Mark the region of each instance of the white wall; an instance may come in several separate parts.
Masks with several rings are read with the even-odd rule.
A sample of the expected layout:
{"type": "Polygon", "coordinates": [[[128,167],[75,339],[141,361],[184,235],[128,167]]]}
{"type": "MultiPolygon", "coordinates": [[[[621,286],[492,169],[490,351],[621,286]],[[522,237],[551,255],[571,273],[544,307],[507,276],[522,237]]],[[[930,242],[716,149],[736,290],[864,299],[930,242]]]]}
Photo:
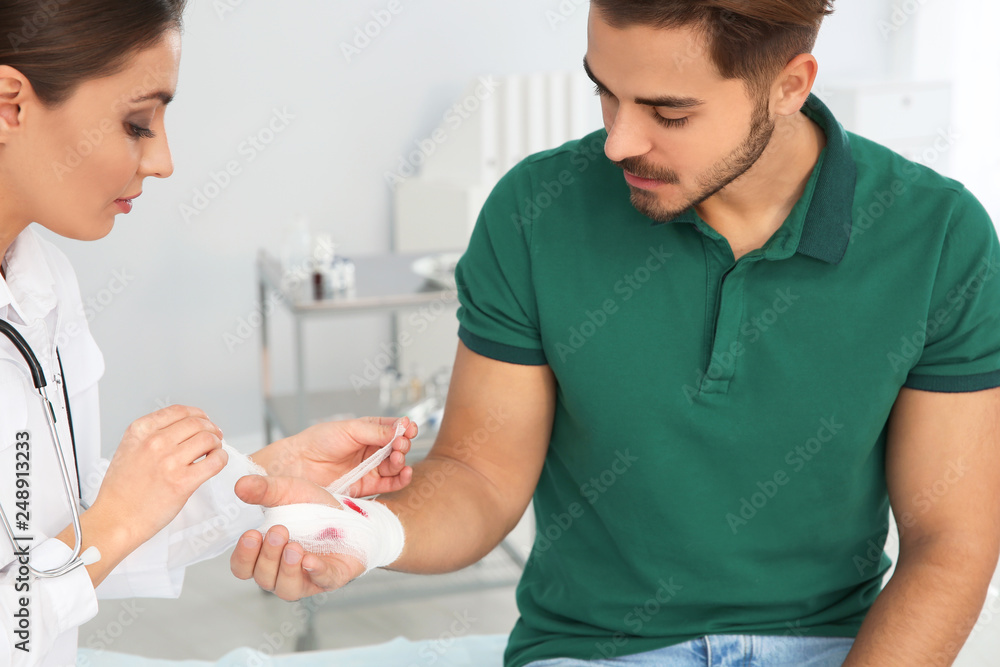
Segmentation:
{"type": "Polygon", "coordinates": [[[820,66],[818,81],[830,80],[834,81],[884,77],[890,74],[893,62],[894,39],[885,37],[879,29],[879,21],[888,15],[891,0],[834,0],[834,13],[824,20],[814,51],[820,66]]]}
{"type": "MultiPolygon", "coordinates": [[[[223,339],[255,308],[253,261],[258,247],[280,248],[283,224],[299,211],[311,217],[315,229],[331,231],[349,255],[369,254],[389,250],[390,196],[382,175],[433,130],[469,80],[481,74],[578,68],[586,47],[586,3],[573,0],[511,0],[501,3],[399,0],[402,11],[349,63],[339,48],[389,0],[263,2],[193,0],[188,12],[180,86],[167,118],[177,171],[169,181],[147,183],[132,215],[119,217],[118,226],[106,240],[87,244],[59,240],[78,270],[84,298],[108,298],[114,270],[124,270],[131,278],[90,323],[106,357],[107,372],[102,385],[105,452],[112,450],[128,422],[170,401],[202,406],[231,439],[261,432],[257,336],[230,351],[223,339]],[[243,169],[204,211],[186,223],[179,209],[230,160],[237,160],[243,169]],[[252,162],[240,150],[241,143],[267,126],[276,108],[295,117],[252,162]],[[220,18],[215,6],[237,5],[220,18]],[[553,25],[561,7],[569,16],[553,25]]],[[[837,0],[837,12],[826,23],[816,50],[825,75],[846,77],[888,73],[892,65],[892,42],[879,32],[876,21],[887,13],[888,1],[837,0]]],[[[387,318],[365,317],[311,328],[309,344],[317,361],[310,374],[311,385],[340,386],[372,356],[388,329],[387,318]]],[[[276,354],[276,383],[288,389],[290,356],[276,354]]],[[[275,341],[277,349],[287,349],[287,334],[275,341]]]]}
{"type": "Polygon", "coordinates": [[[956,138],[951,163],[954,167],[950,175],[964,183],[983,203],[992,216],[995,224],[1000,224],[1000,128],[997,123],[997,110],[1000,105],[1000,45],[995,36],[995,27],[1000,19],[1000,4],[992,0],[961,0],[961,11],[954,13],[949,23],[928,12],[920,18],[926,21],[923,27],[923,44],[932,44],[946,38],[951,46],[951,57],[945,62],[955,83],[953,105],[956,138]]]}

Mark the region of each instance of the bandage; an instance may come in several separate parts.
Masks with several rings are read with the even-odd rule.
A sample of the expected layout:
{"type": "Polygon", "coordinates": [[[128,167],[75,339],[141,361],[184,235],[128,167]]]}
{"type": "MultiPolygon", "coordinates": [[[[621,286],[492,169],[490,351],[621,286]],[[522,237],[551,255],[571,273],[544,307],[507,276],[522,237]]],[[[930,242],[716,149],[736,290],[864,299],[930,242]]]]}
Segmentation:
{"type": "Polygon", "coordinates": [[[297,542],[307,551],[318,554],[343,554],[353,557],[364,564],[367,572],[374,568],[389,565],[399,557],[404,543],[404,533],[398,518],[384,505],[374,500],[353,499],[348,496],[340,495],[334,497],[344,506],[340,508],[316,504],[294,504],[264,509],[265,523],[258,529],[263,533],[273,525],[284,525],[289,531],[289,540],[297,542]]]}
{"type": "MultiPolygon", "coordinates": [[[[293,504],[263,509],[264,519],[258,530],[264,535],[273,525],[284,525],[289,531],[289,541],[298,542],[306,551],[318,554],[341,554],[353,557],[363,563],[367,572],[374,568],[387,566],[398,558],[404,545],[404,532],[398,518],[383,504],[372,499],[356,499],[346,494],[350,486],[372,471],[391,454],[394,442],[407,430],[403,423],[398,423],[392,440],[366,460],[325,488],[341,506],[312,503],[293,504]]],[[[267,475],[265,471],[239,452],[225,445],[231,456],[246,458],[250,474],[267,475]]]]}

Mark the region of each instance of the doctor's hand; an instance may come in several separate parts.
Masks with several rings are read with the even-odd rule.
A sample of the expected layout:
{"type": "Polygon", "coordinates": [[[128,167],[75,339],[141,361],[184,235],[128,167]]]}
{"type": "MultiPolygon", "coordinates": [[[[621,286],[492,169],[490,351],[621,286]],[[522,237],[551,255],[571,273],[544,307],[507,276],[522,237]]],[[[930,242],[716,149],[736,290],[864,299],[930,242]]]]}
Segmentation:
{"type": "MultiPolygon", "coordinates": [[[[319,555],[305,552],[298,543],[288,541],[289,534],[285,526],[274,526],[263,536],[256,530],[247,531],[240,539],[231,557],[231,570],[236,577],[243,580],[252,578],[263,589],[272,592],[283,600],[292,601],[341,587],[365,572],[365,567],[360,561],[349,556],[338,554],[319,555]]],[[[270,507],[295,503],[320,503],[341,506],[325,489],[303,479],[278,477],[245,476],[238,481],[235,488],[237,494],[244,502],[270,507]]]]}
{"type": "MultiPolygon", "coordinates": [[[[299,477],[325,487],[348,472],[383,446],[393,437],[399,419],[387,417],[368,417],[359,419],[317,424],[295,435],[276,442],[251,455],[252,459],[271,475],[299,477]]],[[[412,476],[412,470],[405,462],[405,456],[410,450],[410,440],[417,435],[417,425],[402,417],[406,429],[402,437],[397,440],[389,457],[350,488],[348,495],[359,497],[395,491],[406,487],[412,476]]]]}
{"type": "MultiPolygon", "coordinates": [[[[222,432],[200,409],[174,405],[140,418],[129,426],[113,456],[94,503],[80,516],[84,550],[94,545],[100,552],[100,560],[86,567],[96,587],[120,561],[158,532],[172,520],[199,486],[224,468],[229,456],[221,447],[222,432]]],[[[71,547],[75,544],[74,528],[70,524],[57,537],[71,547]]]]}
{"type": "Polygon", "coordinates": [[[222,431],[198,408],[175,405],[157,411],[134,421],[128,428],[113,456],[91,510],[99,507],[104,514],[117,514],[120,526],[128,526],[137,546],[153,536],[173,519],[198,487],[223,469],[229,456],[221,447],[222,431]]]}

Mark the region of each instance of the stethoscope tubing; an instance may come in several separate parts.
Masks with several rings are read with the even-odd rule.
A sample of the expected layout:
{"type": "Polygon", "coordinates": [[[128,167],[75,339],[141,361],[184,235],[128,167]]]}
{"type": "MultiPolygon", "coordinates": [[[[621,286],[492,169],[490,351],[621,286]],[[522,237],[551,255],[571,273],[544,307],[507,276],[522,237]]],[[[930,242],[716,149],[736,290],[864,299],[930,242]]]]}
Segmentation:
{"type": "MultiPolygon", "coordinates": [[[[39,570],[28,564],[30,572],[40,578],[48,578],[57,577],[85,564],[80,555],[82,548],[82,532],[80,520],[80,508],[77,503],[57,427],[55,411],[47,393],[44,370],[30,346],[20,333],[10,323],[0,319],[0,332],[8,338],[24,359],[29,369],[35,389],[43,402],[51,440],[56,451],[56,456],[65,491],[71,508],[72,522],[75,533],[75,543],[71,557],[63,565],[47,570],[39,570]]],[[[77,459],[76,448],[65,378],[60,357],[57,349],[57,357],[60,369],[60,378],[67,410],[67,418],[72,442],[77,484],[80,485],[79,465],[77,459]]],[[[7,517],[5,510],[0,506],[0,520],[15,552],[19,552],[20,546],[7,517]]]]}

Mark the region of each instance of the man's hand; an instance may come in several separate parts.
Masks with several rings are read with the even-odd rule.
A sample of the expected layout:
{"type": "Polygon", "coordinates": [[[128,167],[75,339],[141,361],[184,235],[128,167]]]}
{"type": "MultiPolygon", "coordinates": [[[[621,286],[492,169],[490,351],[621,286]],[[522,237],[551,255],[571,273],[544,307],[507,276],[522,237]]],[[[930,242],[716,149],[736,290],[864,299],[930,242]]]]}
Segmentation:
{"type": "MultiPolygon", "coordinates": [[[[236,577],[243,580],[253,578],[260,587],[273,593],[283,600],[292,601],[341,587],[366,571],[364,564],[352,557],[338,554],[320,555],[305,553],[299,544],[288,541],[288,530],[282,526],[273,526],[264,537],[256,530],[247,531],[241,538],[231,557],[231,570],[236,577]]],[[[238,481],[235,488],[237,494],[244,502],[271,507],[296,503],[320,503],[339,506],[335,498],[324,489],[304,479],[285,477],[245,476],[238,481]]]]}
{"type": "MultiPolygon", "coordinates": [[[[383,446],[394,436],[398,419],[386,417],[368,417],[359,419],[318,424],[290,437],[271,444],[250,457],[270,475],[299,477],[324,487],[348,472],[383,446]]],[[[410,450],[410,440],[417,436],[417,425],[402,417],[406,429],[402,437],[397,440],[389,457],[350,488],[349,495],[359,497],[396,491],[405,487],[411,480],[412,470],[405,462],[405,456],[410,450]]]]}

